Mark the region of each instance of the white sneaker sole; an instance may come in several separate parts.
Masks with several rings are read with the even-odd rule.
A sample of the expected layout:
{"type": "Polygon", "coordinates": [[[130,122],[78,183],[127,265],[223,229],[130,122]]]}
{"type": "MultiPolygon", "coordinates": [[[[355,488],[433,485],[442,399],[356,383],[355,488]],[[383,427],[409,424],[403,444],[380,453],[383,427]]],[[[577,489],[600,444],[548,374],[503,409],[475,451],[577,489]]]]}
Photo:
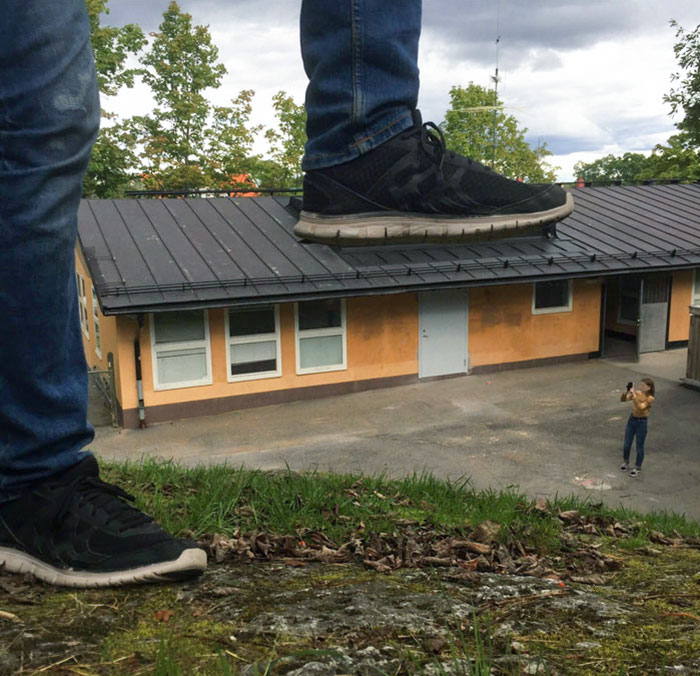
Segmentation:
{"type": "Polygon", "coordinates": [[[136,583],[151,582],[165,582],[188,578],[198,575],[206,568],[207,556],[203,550],[196,548],[186,549],[176,560],[152,564],[128,570],[99,573],[56,568],[25,553],[16,550],[0,547],[0,565],[4,571],[22,574],[30,573],[38,579],[53,585],[79,588],[117,586],[136,583]]]}
{"type": "Polygon", "coordinates": [[[469,217],[434,216],[413,213],[325,216],[302,211],[293,233],[300,238],[330,244],[368,244],[406,242],[468,242],[517,235],[562,220],[574,210],[574,197],[568,192],[566,202],[559,207],[535,213],[469,217]]]}

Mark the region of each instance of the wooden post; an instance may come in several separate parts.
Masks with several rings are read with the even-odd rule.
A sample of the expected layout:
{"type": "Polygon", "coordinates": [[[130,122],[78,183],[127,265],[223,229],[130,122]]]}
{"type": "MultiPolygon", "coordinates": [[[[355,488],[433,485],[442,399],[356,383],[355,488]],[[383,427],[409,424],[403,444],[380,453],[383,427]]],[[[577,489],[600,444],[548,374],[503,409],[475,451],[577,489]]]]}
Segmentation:
{"type": "Polygon", "coordinates": [[[682,383],[687,386],[700,390],[700,305],[694,305],[690,307],[690,326],[687,361],[686,377],[681,379],[682,383]]]}

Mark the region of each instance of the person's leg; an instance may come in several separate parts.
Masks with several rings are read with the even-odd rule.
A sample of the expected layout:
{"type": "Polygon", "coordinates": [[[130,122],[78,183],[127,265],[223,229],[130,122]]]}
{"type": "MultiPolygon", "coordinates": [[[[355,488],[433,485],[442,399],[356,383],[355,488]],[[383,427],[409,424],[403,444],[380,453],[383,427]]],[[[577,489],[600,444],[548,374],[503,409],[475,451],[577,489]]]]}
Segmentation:
{"type": "Polygon", "coordinates": [[[634,421],[633,417],[630,415],[625,430],[623,446],[623,469],[627,469],[629,463],[631,448],[635,432],[634,421]]]}
{"type": "Polygon", "coordinates": [[[639,418],[636,433],[636,453],[635,466],[637,470],[640,470],[645,456],[645,441],[647,434],[648,422],[646,418],[639,418]]]}
{"type": "Polygon", "coordinates": [[[331,4],[322,0],[303,0],[301,18],[302,57],[310,81],[306,98],[308,140],[302,166],[305,171],[303,205],[294,233],[305,239],[336,244],[357,244],[388,241],[473,241],[536,231],[568,215],[573,209],[573,197],[558,186],[530,185],[507,179],[446,149],[442,132],[432,123],[423,124],[417,106],[418,84],[417,59],[421,17],[421,0],[337,0],[331,4]]]}
{"type": "Polygon", "coordinates": [[[82,459],[81,449],[93,439],[93,431],[87,421],[87,371],[79,326],[74,261],[77,210],[81,194],[81,182],[99,123],[99,106],[87,30],[82,30],[76,2],[45,2],[33,0],[8,0],[0,28],[0,302],[2,317],[0,345],[0,502],[16,496],[22,489],[57,472],[68,469],[82,459]]]}
{"type": "Polygon", "coordinates": [[[417,106],[419,79],[417,63],[421,21],[421,0],[404,0],[397,2],[382,0],[303,0],[301,12],[301,43],[304,66],[309,79],[305,105],[307,116],[307,142],[302,167],[305,171],[337,165],[357,158],[413,125],[413,111],[417,106]]]}
{"type": "Polygon", "coordinates": [[[82,180],[99,123],[99,102],[89,37],[89,24],[84,0],[6,0],[0,30],[0,308],[2,319],[0,334],[0,564],[6,572],[32,573],[44,581],[72,586],[98,586],[140,581],[179,579],[200,573],[206,565],[206,554],[192,542],[175,539],[130,504],[124,492],[99,480],[96,458],[82,450],[94,437],[87,419],[87,371],[79,325],[74,260],[77,216],[82,180]]]}

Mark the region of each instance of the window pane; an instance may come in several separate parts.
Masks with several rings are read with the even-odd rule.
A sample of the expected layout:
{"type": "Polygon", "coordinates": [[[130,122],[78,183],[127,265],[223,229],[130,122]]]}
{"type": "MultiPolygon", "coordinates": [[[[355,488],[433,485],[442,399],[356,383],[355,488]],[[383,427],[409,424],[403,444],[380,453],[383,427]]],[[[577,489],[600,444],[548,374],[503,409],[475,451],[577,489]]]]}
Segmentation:
{"type": "Polygon", "coordinates": [[[201,380],[207,377],[206,348],[194,348],[192,349],[167,351],[158,353],[157,360],[158,378],[159,384],[165,384],[201,380]]]}
{"type": "Polygon", "coordinates": [[[230,337],[270,333],[274,333],[276,329],[275,324],[275,315],[273,306],[251,309],[229,309],[229,333],[230,337]]]}
{"type": "Polygon", "coordinates": [[[695,270],[694,279],[694,292],[693,294],[695,303],[698,304],[700,303],[700,268],[695,270]]]}
{"type": "Polygon", "coordinates": [[[568,306],[568,293],[569,285],[567,279],[562,281],[542,282],[537,282],[535,289],[535,308],[538,309],[568,306]]]}
{"type": "Polygon", "coordinates": [[[299,340],[300,358],[300,366],[302,369],[334,365],[342,365],[343,360],[342,347],[342,336],[325,336],[323,337],[303,338],[299,340]]]}
{"type": "Polygon", "coordinates": [[[154,315],[155,331],[155,342],[158,344],[174,342],[205,340],[204,312],[200,310],[184,311],[158,313],[154,315]]]}
{"type": "Polygon", "coordinates": [[[299,302],[298,307],[299,330],[304,330],[337,327],[341,326],[341,300],[325,300],[323,301],[317,301],[299,302]]]}
{"type": "Polygon", "coordinates": [[[231,375],[276,371],[277,367],[276,353],[277,351],[276,341],[265,341],[252,343],[234,345],[230,345],[231,375]]]}

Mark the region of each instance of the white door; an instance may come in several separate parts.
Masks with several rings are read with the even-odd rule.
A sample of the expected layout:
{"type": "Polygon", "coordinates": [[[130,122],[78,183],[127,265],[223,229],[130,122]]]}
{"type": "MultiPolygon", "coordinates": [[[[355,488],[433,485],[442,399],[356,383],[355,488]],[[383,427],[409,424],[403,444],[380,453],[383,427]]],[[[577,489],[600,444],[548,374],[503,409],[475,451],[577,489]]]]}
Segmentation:
{"type": "Polygon", "coordinates": [[[419,377],[423,378],[467,372],[468,294],[466,289],[456,289],[421,293],[419,297],[419,377]]]}

